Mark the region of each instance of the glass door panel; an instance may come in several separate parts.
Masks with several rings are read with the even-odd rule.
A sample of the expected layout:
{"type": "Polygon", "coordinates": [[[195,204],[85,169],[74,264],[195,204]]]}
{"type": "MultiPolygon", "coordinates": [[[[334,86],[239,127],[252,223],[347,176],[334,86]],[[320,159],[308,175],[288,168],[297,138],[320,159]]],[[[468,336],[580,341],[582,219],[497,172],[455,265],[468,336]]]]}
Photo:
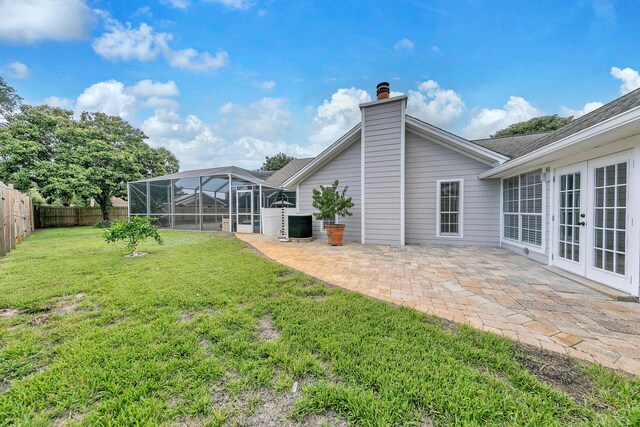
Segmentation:
{"type": "Polygon", "coordinates": [[[243,233],[253,233],[253,201],[252,190],[238,190],[236,193],[236,211],[237,231],[243,233]]]}
{"type": "Polygon", "coordinates": [[[581,275],[585,275],[586,264],[585,260],[586,216],[584,210],[586,195],[585,183],[586,171],[586,164],[582,164],[556,170],[555,180],[557,198],[555,215],[556,227],[555,251],[554,264],[564,269],[581,275]]]}

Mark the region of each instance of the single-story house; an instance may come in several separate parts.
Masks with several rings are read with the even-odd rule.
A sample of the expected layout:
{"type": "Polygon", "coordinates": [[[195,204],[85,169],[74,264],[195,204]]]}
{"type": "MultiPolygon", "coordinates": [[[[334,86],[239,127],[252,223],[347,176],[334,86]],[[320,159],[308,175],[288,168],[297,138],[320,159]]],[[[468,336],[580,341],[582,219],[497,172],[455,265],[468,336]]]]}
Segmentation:
{"type": "MultiPolygon", "coordinates": [[[[251,186],[257,205],[266,207],[263,193],[276,194],[276,190],[285,190],[299,213],[313,213],[311,189],[340,180],[340,187],[347,185],[354,203],[353,216],[334,220],[346,224],[345,239],[361,243],[400,246],[408,244],[436,244],[501,246],[543,263],[548,264],[637,296],[640,292],[640,218],[640,175],[635,166],[636,158],[640,159],[640,88],[550,133],[470,141],[406,114],[407,96],[388,97],[388,86],[382,85],[377,101],[361,104],[362,121],[313,159],[302,159],[279,173],[249,177],[258,172],[229,173],[223,187],[231,191],[251,186]],[[250,182],[234,184],[235,177],[250,182]]],[[[204,171],[193,171],[150,180],[182,180],[184,176],[204,176],[204,171]]],[[[313,234],[317,237],[324,235],[324,222],[313,220],[313,234]]],[[[186,187],[179,181],[181,191],[197,191],[198,183],[186,187]]],[[[130,183],[130,208],[135,205],[134,183],[130,183]]],[[[232,207],[225,213],[233,218],[243,214],[232,207]]],[[[234,203],[240,209],[243,205],[236,192],[234,203]]],[[[206,183],[199,178],[204,192],[206,183]]],[[[169,190],[165,202],[172,197],[169,190]]],[[[153,188],[145,187],[149,195],[153,188]]]]}

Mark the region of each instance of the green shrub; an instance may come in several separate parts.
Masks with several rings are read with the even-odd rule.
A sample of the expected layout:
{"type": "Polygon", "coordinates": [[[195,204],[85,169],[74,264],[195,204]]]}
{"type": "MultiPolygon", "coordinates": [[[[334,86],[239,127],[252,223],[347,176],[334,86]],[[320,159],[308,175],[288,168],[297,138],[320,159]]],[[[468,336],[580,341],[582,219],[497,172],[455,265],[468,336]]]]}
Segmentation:
{"type": "Polygon", "coordinates": [[[107,220],[104,220],[99,222],[94,225],[95,228],[103,229],[107,229],[112,227],[113,223],[107,220]]]}
{"type": "Polygon", "coordinates": [[[348,186],[345,186],[342,192],[338,191],[339,180],[337,180],[330,186],[326,187],[321,185],[319,190],[314,188],[312,196],[313,200],[312,206],[320,211],[314,214],[317,220],[335,220],[336,216],[346,217],[347,216],[352,216],[352,213],[347,210],[354,206],[351,197],[345,197],[348,186]]]}
{"type": "Polygon", "coordinates": [[[151,224],[157,218],[137,217],[131,217],[123,221],[117,219],[111,228],[105,229],[104,238],[107,243],[123,240],[127,242],[127,247],[133,256],[138,255],[137,249],[140,243],[151,237],[160,245],[164,243],[155,226],[151,224]]]}

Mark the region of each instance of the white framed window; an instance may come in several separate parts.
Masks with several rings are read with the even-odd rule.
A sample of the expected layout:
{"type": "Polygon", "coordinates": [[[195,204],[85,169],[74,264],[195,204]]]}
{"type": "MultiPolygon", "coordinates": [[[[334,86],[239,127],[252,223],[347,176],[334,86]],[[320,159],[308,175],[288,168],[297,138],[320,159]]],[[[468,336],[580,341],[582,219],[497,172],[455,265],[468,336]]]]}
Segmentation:
{"type": "Polygon", "coordinates": [[[436,191],[437,198],[436,202],[437,210],[436,236],[440,237],[463,238],[463,205],[464,183],[463,179],[451,179],[449,180],[438,180],[436,191]]]}
{"type": "Polygon", "coordinates": [[[337,222],[335,217],[333,220],[321,220],[321,231],[324,232],[326,231],[326,227],[324,227],[328,224],[336,224],[337,222]]]}
{"type": "Polygon", "coordinates": [[[542,170],[539,169],[512,177],[504,179],[502,183],[502,239],[542,248],[543,238],[543,191],[542,170]]]}

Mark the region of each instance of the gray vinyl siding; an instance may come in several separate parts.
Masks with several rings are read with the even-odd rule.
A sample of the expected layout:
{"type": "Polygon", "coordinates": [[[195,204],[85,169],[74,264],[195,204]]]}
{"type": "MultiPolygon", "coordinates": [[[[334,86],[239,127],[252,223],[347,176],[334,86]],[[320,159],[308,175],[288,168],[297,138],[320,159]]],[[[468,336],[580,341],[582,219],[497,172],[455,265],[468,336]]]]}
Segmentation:
{"type": "Polygon", "coordinates": [[[365,222],[364,233],[365,243],[372,244],[385,244],[399,246],[401,242],[401,152],[402,110],[404,99],[393,102],[386,102],[379,105],[368,106],[363,109],[364,149],[364,184],[365,222]]]}
{"type": "MultiPolygon", "coordinates": [[[[318,211],[312,205],[312,190],[322,185],[332,184],[337,178],[340,182],[340,189],[348,185],[347,196],[352,198],[354,205],[350,210],[354,216],[338,218],[338,222],[345,224],[344,241],[361,241],[361,175],[360,171],[361,159],[359,133],[356,141],[309,177],[299,184],[299,202],[300,213],[314,213],[318,211]]],[[[317,238],[324,238],[325,233],[321,231],[321,222],[313,218],[313,235],[317,238]]]]}
{"type": "Polygon", "coordinates": [[[498,246],[500,233],[500,180],[479,180],[477,175],[490,169],[490,166],[410,132],[406,132],[406,194],[405,217],[406,242],[410,244],[457,244],[498,246]],[[437,237],[437,219],[436,192],[437,180],[464,179],[463,208],[463,238],[437,237]]]}

